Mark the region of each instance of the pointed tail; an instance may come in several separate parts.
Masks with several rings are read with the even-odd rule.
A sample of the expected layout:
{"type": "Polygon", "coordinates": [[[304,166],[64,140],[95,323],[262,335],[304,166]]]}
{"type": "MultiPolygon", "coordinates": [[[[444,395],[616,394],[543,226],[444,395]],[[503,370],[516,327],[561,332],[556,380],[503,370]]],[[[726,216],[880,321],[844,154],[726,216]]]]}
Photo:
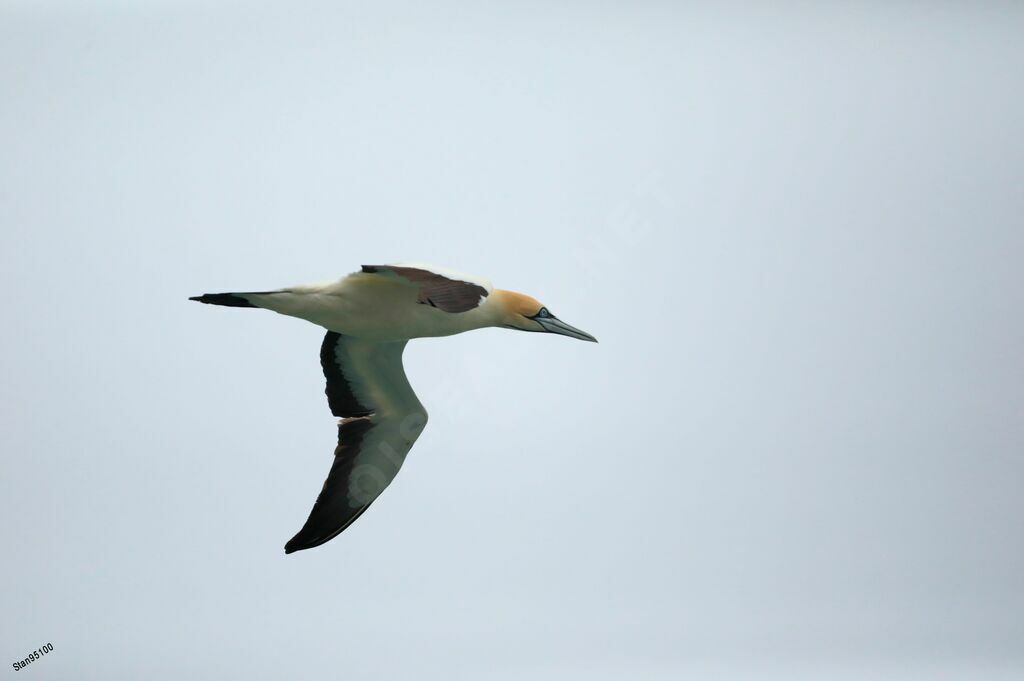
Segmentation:
{"type": "Polygon", "coordinates": [[[192,297],[188,299],[207,304],[237,307],[257,307],[244,297],[246,294],[234,293],[209,293],[192,297]]]}

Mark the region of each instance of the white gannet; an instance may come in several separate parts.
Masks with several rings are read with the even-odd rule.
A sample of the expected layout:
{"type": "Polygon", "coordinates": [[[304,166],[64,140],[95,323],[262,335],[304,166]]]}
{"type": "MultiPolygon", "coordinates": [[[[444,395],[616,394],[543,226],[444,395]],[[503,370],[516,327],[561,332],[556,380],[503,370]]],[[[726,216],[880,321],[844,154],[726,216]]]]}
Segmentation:
{"type": "Polygon", "coordinates": [[[558,319],[536,299],[520,293],[493,288],[487,280],[433,266],[421,265],[362,266],[362,270],[330,283],[297,286],[271,291],[203,294],[189,299],[222,306],[263,308],[309,321],[328,329],[319,352],[330,411],[339,418],[338,442],[329,474],[304,526],[285,546],[286,553],[312,548],[327,542],[351,525],[390,484],[426,423],[427,414],[405,377],[401,356],[409,338],[447,336],[479,328],[494,327],[559,334],[596,343],[596,338],[558,319]]]}

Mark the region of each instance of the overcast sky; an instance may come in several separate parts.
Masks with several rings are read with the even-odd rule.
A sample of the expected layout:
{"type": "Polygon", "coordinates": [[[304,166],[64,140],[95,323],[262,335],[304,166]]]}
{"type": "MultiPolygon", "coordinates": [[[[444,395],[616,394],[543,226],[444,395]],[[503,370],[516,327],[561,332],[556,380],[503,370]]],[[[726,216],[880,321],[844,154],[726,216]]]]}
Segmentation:
{"type": "Polygon", "coordinates": [[[1015,2],[709,3],[309,3],[257,9],[247,3],[23,3],[0,8],[0,286],[3,290],[0,536],[0,646],[6,667],[50,641],[55,650],[16,676],[39,679],[672,679],[1012,679],[1024,674],[1024,190],[1024,6],[1015,2]],[[435,262],[537,297],[561,318],[598,336],[600,345],[496,329],[409,343],[405,367],[432,419],[393,485],[353,527],[323,547],[286,556],[282,546],[302,525],[330,466],[336,435],[317,358],[322,329],[265,311],[198,306],[186,299],[201,292],[262,289],[339,277],[367,263],[435,262]]]}

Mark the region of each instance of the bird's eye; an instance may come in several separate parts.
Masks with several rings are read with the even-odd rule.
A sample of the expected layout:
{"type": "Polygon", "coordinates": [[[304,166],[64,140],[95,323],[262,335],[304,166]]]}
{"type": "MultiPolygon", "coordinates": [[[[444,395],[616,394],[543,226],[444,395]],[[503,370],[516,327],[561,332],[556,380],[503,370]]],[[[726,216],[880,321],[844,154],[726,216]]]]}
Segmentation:
{"type": "Polygon", "coordinates": [[[538,313],[537,316],[542,318],[546,318],[550,316],[549,312],[546,308],[542,307],[538,313]]]}

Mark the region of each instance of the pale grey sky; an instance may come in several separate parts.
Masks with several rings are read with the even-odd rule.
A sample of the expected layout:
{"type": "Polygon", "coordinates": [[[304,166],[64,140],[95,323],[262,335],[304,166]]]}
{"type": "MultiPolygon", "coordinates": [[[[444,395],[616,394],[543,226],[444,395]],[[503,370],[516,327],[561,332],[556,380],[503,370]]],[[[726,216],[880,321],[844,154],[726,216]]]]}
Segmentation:
{"type": "Polygon", "coordinates": [[[4,292],[0,531],[4,547],[0,644],[7,666],[49,641],[56,650],[17,675],[39,679],[684,679],[1020,678],[1024,665],[1024,358],[1024,134],[1024,8],[1018,3],[630,3],[308,3],[297,6],[18,3],[0,8],[0,286],[4,292]],[[336,432],[323,395],[318,327],[264,311],[201,307],[186,298],[205,291],[261,289],[337,277],[367,264],[408,260],[441,264],[541,298],[557,315],[599,337],[600,345],[496,330],[410,343],[405,366],[432,419],[394,484],[350,530],[321,548],[285,557],[282,545],[302,525],[330,465],[336,432]]]}

